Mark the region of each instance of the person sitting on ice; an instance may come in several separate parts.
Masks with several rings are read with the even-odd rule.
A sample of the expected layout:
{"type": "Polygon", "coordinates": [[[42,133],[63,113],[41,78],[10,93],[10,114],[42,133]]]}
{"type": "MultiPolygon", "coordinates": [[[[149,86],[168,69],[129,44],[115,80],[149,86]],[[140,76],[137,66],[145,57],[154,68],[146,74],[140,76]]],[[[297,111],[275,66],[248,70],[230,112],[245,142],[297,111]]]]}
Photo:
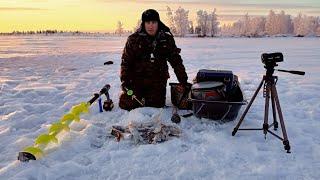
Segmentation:
{"type": "Polygon", "coordinates": [[[158,12],[152,9],[148,9],[142,13],[142,22],[140,28],[134,33],[129,36],[123,51],[120,73],[121,86],[123,91],[119,99],[119,107],[126,110],[131,110],[135,108],[144,106],[157,107],[164,107],[166,100],[166,87],[169,76],[167,60],[173,68],[178,80],[182,87],[186,86],[188,77],[185,70],[180,54],[181,49],[177,48],[172,34],[167,26],[161,22],[158,12]]]}

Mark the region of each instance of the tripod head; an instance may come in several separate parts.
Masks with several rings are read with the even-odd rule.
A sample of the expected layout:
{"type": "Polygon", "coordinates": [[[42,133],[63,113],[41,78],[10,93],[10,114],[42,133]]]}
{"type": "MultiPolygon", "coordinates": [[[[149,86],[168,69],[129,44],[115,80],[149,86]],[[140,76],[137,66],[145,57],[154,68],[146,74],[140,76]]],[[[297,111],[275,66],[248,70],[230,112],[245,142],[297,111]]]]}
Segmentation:
{"type": "Polygon", "coordinates": [[[299,75],[305,75],[305,72],[301,71],[289,70],[273,69],[277,66],[278,66],[277,62],[283,62],[283,54],[280,52],[276,52],[274,53],[263,53],[261,56],[261,60],[263,64],[265,64],[264,68],[268,71],[266,71],[266,76],[268,77],[272,77],[275,70],[282,72],[284,72],[299,75]]]}

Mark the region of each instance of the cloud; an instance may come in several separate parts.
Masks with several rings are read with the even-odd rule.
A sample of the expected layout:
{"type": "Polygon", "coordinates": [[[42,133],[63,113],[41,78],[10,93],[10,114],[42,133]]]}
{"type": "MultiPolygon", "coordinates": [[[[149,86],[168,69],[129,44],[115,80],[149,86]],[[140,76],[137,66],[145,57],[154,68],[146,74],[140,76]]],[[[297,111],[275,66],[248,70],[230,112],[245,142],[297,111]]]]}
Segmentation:
{"type": "Polygon", "coordinates": [[[192,5],[196,6],[198,5],[219,6],[233,7],[242,8],[250,8],[277,9],[281,8],[282,9],[316,9],[320,8],[320,3],[311,2],[307,3],[301,3],[300,1],[296,1],[282,2],[272,1],[257,3],[251,3],[254,1],[250,1],[244,2],[246,1],[239,2],[239,3],[234,0],[214,0],[216,1],[210,0],[183,0],[179,1],[173,0],[139,0],[135,1],[129,0],[119,0],[115,2],[115,0],[97,0],[95,1],[101,2],[114,3],[121,2],[142,3],[159,4],[163,5],[164,4],[168,5],[172,4],[187,5],[192,5]]]}

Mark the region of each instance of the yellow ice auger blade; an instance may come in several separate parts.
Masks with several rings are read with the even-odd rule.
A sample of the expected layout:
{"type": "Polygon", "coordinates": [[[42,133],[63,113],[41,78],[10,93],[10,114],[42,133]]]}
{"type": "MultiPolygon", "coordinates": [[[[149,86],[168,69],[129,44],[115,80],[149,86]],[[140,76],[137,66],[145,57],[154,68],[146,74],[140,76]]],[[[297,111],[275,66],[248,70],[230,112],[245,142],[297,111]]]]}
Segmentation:
{"type": "Polygon", "coordinates": [[[89,111],[89,106],[91,105],[85,102],[83,102],[79,104],[72,107],[71,112],[72,114],[76,115],[80,115],[82,113],[88,113],[89,111]]]}
{"type": "Polygon", "coordinates": [[[75,115],[70,113],[68,113],[64,115],[60,120],[61,122],[65,122],[74,120],[75,119],[75,115]]]}
{"type": "Polygon", "coordinates": [[[31,146],[24,148],[24,150],[22,151],[27,152],[35,156],[36,157],[38,157],[43,156],[43,152],[40,148],[32,147],[34,146],[31,146]]]}
{"type": "Polygon", "coordinates": [[[70,127],[66,124],[62,124],[63,129],[66,131],[70,131],[70,127]]]}
{"type": "Polygon", "coordinates": [[[34,142],[34,146],[30,146],[25,148],[23,152],[19,152],[18,159],[19,160],[23,162],[26,162],[30,160],[35,160],[44,155],[43,151],[45,150],[45,146],[52,142],[58,143],[58,139],[55,136],[61,132],[62,130],[68,131],[70,130],[69,125],[73,121],[80,121],[80,115],[83,113],[89,113],[90,102],[83,102],[79,104],[74,106],[73,106],[69,112],[61,117],[59,121],[54,123],[50,126],[48,134],[42,134],[37,137],[34,142]]]}
{"type": "Polygon", "coordinates": [[[48,143],[53,142],[58,143],[58,140],[54,135],[42,134],[38,136],[35,141],[35,144],[38,145],[42,144],[45,145],[50,144],[48,143]]]}
{"type": "Polygon", "coordinates": [[[74,120],[75,122],[79,122],[80,120],[80,116],[79,115],[75,115],[75,119],[74,120]]]}
{"type": "Polygon", "coordinates": [[[60,122],[56,122],[58,123],[54,123],[50,126],[49,131],[49,135],[55,135],[61,132],[62,130],[69,131],[70,129],[67,124],[63,124],[60,122]]]}

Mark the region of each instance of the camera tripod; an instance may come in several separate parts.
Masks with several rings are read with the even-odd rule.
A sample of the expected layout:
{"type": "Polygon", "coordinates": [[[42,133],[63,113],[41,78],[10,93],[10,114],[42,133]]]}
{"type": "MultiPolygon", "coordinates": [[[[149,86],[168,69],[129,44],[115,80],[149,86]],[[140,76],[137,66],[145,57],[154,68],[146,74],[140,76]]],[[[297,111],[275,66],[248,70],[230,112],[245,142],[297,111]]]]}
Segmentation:
{"type": "MultiPolygon", "coordinates": [[[[274,67],[277,66],[276,62],[284,61],[281,59],[283,58],[282,53],[274,53],[272,54],[263,54],[262,58],[262,62],[265,63],[266,73],[263,77],[261,82],[258,87],[249,103],[232,133],[232,136],[234,136],[238,130],[262,130],[266,139],[266,134],[269,133],[279,139],[283,142],[284,148],[290,154],[290,146],[285,126],[279,99],[277,91],[276,84],[278,80],[278,76],[273,76],[274,71],[275,71],[274,67]],[[263,85],[263,97],[265,98],[265,102],[264,121],[262,128],[239,128],[251,106],[260,90],[263,85]],[[270,130],[272,126],[276,131],[278,127],[277,114],[278,113],[280,123],[283,137],[281,137],[270,130]],[[269,105],[271,99],[273,118],[273,123],[269,125],[268,123],[269,109],[269,105]]],[[[304,72],[298,71],[277,70],[279,71],[291,73],[293,74],[304,75],[304,72]]]]}

